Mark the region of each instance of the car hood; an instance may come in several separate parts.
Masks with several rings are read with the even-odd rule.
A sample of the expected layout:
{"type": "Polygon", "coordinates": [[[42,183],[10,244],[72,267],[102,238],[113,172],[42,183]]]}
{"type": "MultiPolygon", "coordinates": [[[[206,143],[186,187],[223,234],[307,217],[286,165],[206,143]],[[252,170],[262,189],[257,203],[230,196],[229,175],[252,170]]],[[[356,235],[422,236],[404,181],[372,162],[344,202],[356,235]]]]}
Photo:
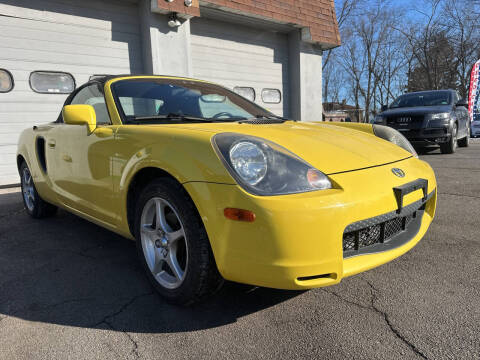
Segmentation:
{"type": "Polygon", "coordinates": [[[392,163],[411,157],[411,153],[389,142],[379,138],[372,134],[371,125],[365,125],[361,131],[343,126],[339,126],[322,123],[309,123],[288,121],[282,124],[262,124],[258,125],[233,123],[217,123],[174,125],[163,125],[199,131],[208,131],[216,134],[227,132],[255,136],[269,140],[286,148],[316,168],[327,174],[331,174],[350,171],[392,163]]]}
{"type": "Polygon", "coordinates": [[[409,107],[389,109],[381,113],[382,116],[394,116],[404,115],[427,114],[437,113],[452,112],[452,105],[438,105],[440,106],[435,106],[413,107],[409,107]]]}

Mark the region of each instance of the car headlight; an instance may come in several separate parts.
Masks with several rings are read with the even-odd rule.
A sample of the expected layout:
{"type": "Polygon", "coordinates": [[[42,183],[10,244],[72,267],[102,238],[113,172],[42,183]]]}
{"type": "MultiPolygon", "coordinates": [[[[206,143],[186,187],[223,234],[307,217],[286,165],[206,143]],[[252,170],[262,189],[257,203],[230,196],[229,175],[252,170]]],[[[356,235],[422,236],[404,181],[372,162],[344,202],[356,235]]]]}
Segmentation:
{"type": "Polygon", "coordinates": [[[313,167],[297,156],[279,145],[267,140],[257,137],[232,133],[222,133],[214,136],[212,140],[215,149],[229,172],[239,185],[252,194],[264,196],[293,194],[333,188],[332,184],[326,175],[313,167]]]}
{"type": "Polygon", "coordinates": [[[418,157],[417,153],[409,141],[398,131],[390,127],[385,126],[381,125],[373,125],[373,131],[376,136],[395,144],[398,146],[411,153],[413,156],[418,157]]]}
{"type": "Polygon", "coordinates": [[[432,114],[431,117],[432,120],[441,120],[448,119],[450,117],[450,113],[438,113],[436,114],[432,114]]]}

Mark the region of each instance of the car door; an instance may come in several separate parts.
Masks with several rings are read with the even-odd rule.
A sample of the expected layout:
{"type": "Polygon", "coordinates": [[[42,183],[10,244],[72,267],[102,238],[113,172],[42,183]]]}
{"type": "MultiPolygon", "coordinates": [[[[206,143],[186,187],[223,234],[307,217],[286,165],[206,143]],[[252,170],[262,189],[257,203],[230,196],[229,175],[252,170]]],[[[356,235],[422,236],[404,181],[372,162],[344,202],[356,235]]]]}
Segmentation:
{"type": "Polygon", "coordinates": [[[114,134],[117,126],[111,124],[100,84],[95,83],[80,89],[71,100],[70,105],[85,104],[93,106],[95,110],[97,121],[97,128],[91,134],[86,126],[62,124],[55,133],[55,139],[49,139],[55,143],[55,164],[56,168],[54,176],[55,187],[60,201],[66,206],[92,217],[100,221],[111,225],[115,224],[117,217],[113,201],[112,160],[115,142],[114,134]]]}

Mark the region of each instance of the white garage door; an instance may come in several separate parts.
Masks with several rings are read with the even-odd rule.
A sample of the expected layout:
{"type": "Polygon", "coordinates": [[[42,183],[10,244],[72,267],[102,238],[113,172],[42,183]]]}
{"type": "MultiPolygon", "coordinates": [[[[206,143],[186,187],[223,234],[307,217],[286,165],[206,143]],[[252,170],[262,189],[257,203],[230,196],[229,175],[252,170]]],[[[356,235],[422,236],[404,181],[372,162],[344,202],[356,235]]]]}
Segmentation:
{"type": "Polygon", "coordinates": [[[195,77],[218,83],[232,89],[236,87],[253,88],[255,92],[255,101],[279,116],[288,116],[288,40],[286,34],[265,30],[260,30],[245,26],[204,18],[191,19],[191,40],[193,72],[195,77]],[[279,91],[280,97],[275,98],[279,91]]]}
{"type": "Polygon", "coordinates": [[[36,70],[46,70],[67,72],[73,75],[78,86],[87,81],[92,74],[119,74],[135,72],[140,73],[142,69],[140,32],[136,6],[130,2],[82,0],[2,0],[0,4],[0,67],[9,71],[13,76],[15,85],[12,91],[7,93],[0,93],[0,186],[19,182],[16,167],[15,155],[18,136],[22,129],[37,124],[54,121],[57,117],[67,95],[35,93],[29,86],[29,73],[36,70]]]}

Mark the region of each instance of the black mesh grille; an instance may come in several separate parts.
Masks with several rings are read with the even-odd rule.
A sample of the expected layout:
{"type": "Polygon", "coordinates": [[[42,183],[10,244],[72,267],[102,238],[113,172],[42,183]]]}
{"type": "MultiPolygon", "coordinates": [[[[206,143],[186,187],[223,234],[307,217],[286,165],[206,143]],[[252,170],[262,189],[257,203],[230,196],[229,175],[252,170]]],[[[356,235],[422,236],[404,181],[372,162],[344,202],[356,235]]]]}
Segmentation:
{"type": "Polygon", "coordinates": [[[372,245],[379,242],[381,233],[381,229],[380,225],[375,225],[359,231],[359,247],[364,247],[372,245]]]}
{"type": "Polygon", "coordinates": [[[397,235],[408,229],[409,225],[411,225],[413,220],[416,216],[416,212],[415,212],[406,216],[397,217],[393,219],[357,230],[344,233],[343,240],[343,250],[346,251],[357,250],[377,244],[381,243],[385,243],[397,235]]]}
{"type": "Polygon", "coordinates": [[[353,250],[355,249],[356,240],[355,239],[355,233],[347,233],[349,234],[345,234],[343,240],[343,247],[344,251],[353,250]]]}
{"type": "Polygon", "coordinates": [[[394,236],[403,230],[403,224],[404,218],[396,218],[385,223],[385,239],[388,239],[394,236]]]}

